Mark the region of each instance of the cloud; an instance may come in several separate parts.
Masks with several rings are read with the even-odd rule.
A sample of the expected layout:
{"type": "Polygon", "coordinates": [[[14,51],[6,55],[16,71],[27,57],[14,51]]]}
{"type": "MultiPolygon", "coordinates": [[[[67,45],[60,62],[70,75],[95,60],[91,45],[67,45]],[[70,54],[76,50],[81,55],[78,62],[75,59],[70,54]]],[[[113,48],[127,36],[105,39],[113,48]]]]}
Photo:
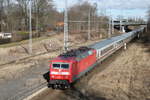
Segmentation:
{"type": "MultiPolygon", "coordinates": [[[[60,11],[64,10],[65,6],[65,0],[53,0],[54,2],[54,6],[60,11]]],[[[70,7],[77,3],[79,0],[68,0],[68,4],[67,2],[68,6],[69,7],[70,7]]]]}
{"type": "MultiPolygon", "coordinates": [[[[68,7],[70,7],[77,3],[81,3],[87,1],[91,3],[92,4],[97,3],[97,5],[98,9],[102,11],[102,10],[106,9],[109,10],[111,8],[113,10],[112,15],[117,16],[117,15],[121,15],[123,13],[120,11],[124,10],[122,11],[127,12],[131,11],[131,12],[129,15],[128,13],[124,15],[127,16],[140,16],[144,18],[146,17],[146,12],[150,6],[150,0],[68,0],[68,7]]],[[[54,5],[55,3],[56,7],[59,11],[63,11],[65,6],[65,0],[54,0],[54,5]]]]}
{"type": "MultiPolygon", "coordinates": [[[[100,8],[104,8],[119,9],[146,9],[150,7],[150,1],[148,0],[68,0],[68,5],[69,7],[77,3],[87,1],[93,4],[96,3],[97,3],[97,4],[100,8]]],[[[61,8],[61,9],[64,8],[64,4],[65,0],[54,0],[54,3],[58,9],[61,8]]]]}
{"type": "Polygon", "coordinates": [[[91,3],[96,2],[97,2],[100,7],[103,8],[101,7],[116,9],[147,9],[150,5],[150,1],[148,0],[89,0],[89,2],[93,2],[91,3]]]}

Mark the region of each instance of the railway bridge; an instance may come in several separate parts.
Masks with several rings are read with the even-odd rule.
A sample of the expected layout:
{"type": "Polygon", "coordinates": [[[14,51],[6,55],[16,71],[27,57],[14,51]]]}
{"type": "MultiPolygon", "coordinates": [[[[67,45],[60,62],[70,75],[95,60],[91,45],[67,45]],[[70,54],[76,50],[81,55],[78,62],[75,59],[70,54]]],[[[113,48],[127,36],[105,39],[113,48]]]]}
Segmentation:
{"type": "Polygon", "coordinates": [[[128,31],[128,26],[141,26],[142,25],[147,26],[147,23],[145,22],[134,22],[120,21],[111,21],[112,23],[111,22],[112,27],[118,29],[123,32],[128,32],[127,29],[128,31]]]}

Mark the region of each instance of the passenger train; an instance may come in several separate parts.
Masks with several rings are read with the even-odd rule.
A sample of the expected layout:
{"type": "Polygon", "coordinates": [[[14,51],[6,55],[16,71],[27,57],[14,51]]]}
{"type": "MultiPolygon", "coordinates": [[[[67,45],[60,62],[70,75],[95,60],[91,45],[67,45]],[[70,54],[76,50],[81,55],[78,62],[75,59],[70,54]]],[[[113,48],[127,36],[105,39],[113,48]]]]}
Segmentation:
{"type": "Polygon", "coordinates": [[[81,76],[83,76],[95,67],[98,63],[102,61],[121,48],[131,41],[131,40],[137,36],[139,36],[139,32],[140,33],[144,31],[144,27],[137,29],[128,33],[122,34],[122,35],[106,39],[102,41],[96,43],[87,47],[81,47],[77,49],[71,50],[58,56],[58,57],[50,61],[50,73],[49,75],[50,79],[48,85],[50,87],[55,88],[53,89],[64,88],[69,88],[71,84],[78,80],[81,76]]]}

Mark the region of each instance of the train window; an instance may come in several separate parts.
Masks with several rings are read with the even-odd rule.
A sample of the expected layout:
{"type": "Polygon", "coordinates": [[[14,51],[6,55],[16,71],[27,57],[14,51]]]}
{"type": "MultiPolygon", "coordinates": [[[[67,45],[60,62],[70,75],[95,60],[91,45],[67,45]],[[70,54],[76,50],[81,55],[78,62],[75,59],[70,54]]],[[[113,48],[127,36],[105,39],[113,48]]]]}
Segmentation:
{"type": "Polygon", "coordinates": [[[116,43],[119,44],[123,43],[123,40],[120,41],[116,43]]]}
{"type": "Polygon", "coordinates": [[[56,69],[60,68],[60,64],[53,64],[53,68],[57,68],[56,69]]]}
{"type": "Polygon", "coordinates": [[[111,50],[112,48],[113,50],[113,45],[110,46],[101,51],[101,53],[102,55],[111,50]]]}
{"type": "Polygon", "coordinates": [[[64,69],[69,69],[69,64],[61,64],[61,68],[64,69]]]}

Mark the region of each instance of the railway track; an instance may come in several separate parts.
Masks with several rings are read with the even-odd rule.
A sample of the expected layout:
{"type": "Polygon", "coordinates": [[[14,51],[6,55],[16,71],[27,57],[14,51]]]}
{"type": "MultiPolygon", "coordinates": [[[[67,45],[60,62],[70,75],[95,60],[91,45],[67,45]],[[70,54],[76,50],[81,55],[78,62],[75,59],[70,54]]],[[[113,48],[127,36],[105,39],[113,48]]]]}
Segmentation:
{"type": "Polygon", "coordinates": [[[47,82],[44,82],[31,88],[25,91],[23,90],[21,91],[17,94],[9,98],[8,100],[22,100],[31,95],[35,92],[47,86],[47,82]]]}

